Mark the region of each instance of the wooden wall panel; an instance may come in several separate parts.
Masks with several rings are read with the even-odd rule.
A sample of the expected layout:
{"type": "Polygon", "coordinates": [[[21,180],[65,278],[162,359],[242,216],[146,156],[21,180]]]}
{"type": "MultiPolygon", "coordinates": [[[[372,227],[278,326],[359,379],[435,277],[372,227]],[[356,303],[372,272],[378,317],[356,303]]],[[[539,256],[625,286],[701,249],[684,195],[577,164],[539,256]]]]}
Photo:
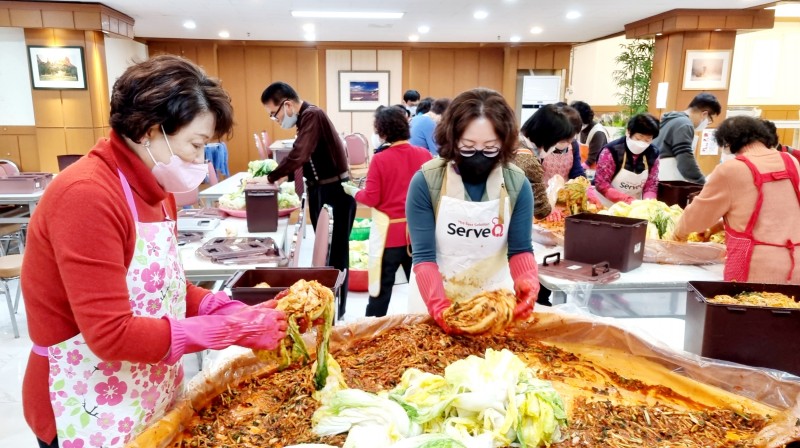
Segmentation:
{"type": "Polygon", "coordinates": [[[87,154],[94,145],[96,141],[95,138],[94,129],[90,128],[74,129],[67,128],[65,131],[66,153],[71,154],[87,154]]]}
{"type": "Polygon", "coordinates": [[[449,97],[451,98],[466,90],[481,86],[480,77],[481,72],[480,55],[480,50],[476,49],[457,49],[454,53],[454,69],[453,94],[449,97]]]}
{"type": "Polygon", "coordinates": [[[430,54],[429,50],[423,49],[409,51],[408,79],[407,88],[418,90],[424,96],[429,95],[430,90],[430,54]]]}
{"type": "Polygon", "coordinates": [[[17,135],[0,135],[0,159],[11,160],[19,167],[21,164],[19,140],[17,135]]]}
{"type": "MultiPolygon", "coordinates": [[[[272,78],[268,82],[283,81],[293,86],[297,85],[298,66],[297,65],[297,54],[296,49],[288,48],[272,48],[271,55],[272,78]]],[[[274,139],[285,139],[292,138],[296,133],[296,129],[285,130],[276,125],[273,128],[274,139]]],[[[297,91],[301,98],[303,98],[304,92],[297,91]]]]}
{"type": "Polygon", "coordinates": [[[67,154],[65,128],[37,128],[37,133],[36,137],[39,157],[39,169],[44,172],[50,172],[54,173],[58,172],[57,155],[67,154]]]}
{"type": "Polygon", "coordinates": [[[8,8],[0,8],[0,26],[5,27],[11,27],[11,20],[8,8]]]}
{"type": "Polygon", "coordinates": [[[197,45],[197,59],[194,61],[201,66],[209,76],[218,77],[217,58],[217,45],[212,43],[197,45]]]}
{"type": "Polygon", "coordinates": [[[68,29],[75,28],[75,22],[71,11],[42,10],[42,26],[45,28],[66,28],[68,29]]]}
{"type": "MultiPolygon", "coordinates": [[[[403,63],[403,52],[400,50],[377,50],[377,64],[378,70],[389,70],[392,74],[392,79],[390,81],[390,104],[397,104],[402,101],[403,89],[402,75],[404,70],[403,63]]],[[[320,63],[324,62],[320,57],[320,63]]],[[[320,52],[321,57],[324,52],[320,52]]]]}
{"type": "Polygon", "coordinates": [[[93,125],[91,110],[91,98],[88,90],[62,90],[61,95],[63,122],[65,127],[79,127],[91,128],[93,125]]]}
{"type": "Polygon", "coordinates": [[[10,9],[10,16],[11,22],[15,27],[28,28],[42,28],[43,26],[42,15],[40,10],[14,9],[10,9]]]}
{"type": "Polygon", "coordinates": [[[351,50],[330,49],[325,51],[325,69],[326,77],[325,81],[326,89],[326,112],[337,130],[341,132],[349,132],[353,129],[352,122],[352,114],[348,112],[341,112],[338,107],[339,101],[339,71],[346,71],[351,70],[351,50]]]}
{"type": "Polygon", "coordinates": [[[431,96],[435,98],[442,97],[454,97],[454,81],[456,74],[454,70],[455,58],[455,54],[454,50],[448,49],[432,49],[430,52],[430,58],[429,89],[426,91],[420,91],[423,96],[431,96]]]}
{"type": "MultiPolygon", "coordinates": [[[[245,96],[244,100],[245,104],[244,109],[234,109],[234,115],[237,128],[235,134],[244,133],[246,146],[236,149],[246,155],[247,160],[254,160],[258,158],[258,152],[252,134],[256,132],[267,131],[269,136],[273,135],[272,121],[260,101],[261,94],[267,85],[267,80],[271,79],[271,60],[270,49],[266,47],[245,47],[243,56],[245,70],[244,74],[245,96]]],[[[228,83],[225,83],[226,89],[228,83]]]]}
{"type": "Polygon", "coordinates": [[[30,171],[41,171],[40,159],[37,141],[37,136],[35,133],[32,135],[20,135],[18,138],[19,146],[19,150],[21,165],[19,166],[21,170],[30,171]]]}
{"type": "Polygon", "coordinates": [[[515,50],[517,54],[517,61],[516,61],[518,69],[532,69],[536,67],[537,61],[537,48],[533,47],[524,47],[517,50],[515,50]]]}
{"type": "Polygon", "coordinates": [[[243,128],[246,123],[246,118],[242,116],[247,109],[247,92],[246,88],[244,47],[238,46],[221,46],[218,52],[219,74],[220,78],[226,80],[225,87],[231,98],[236,126],[231,138],[227,143],[229,154],[229,166],[232,172],[245,170],[249,159],[247,152],[248,140],[252,139],[252,134],[248,135],[247,130],[243,128]]]}
{"type": "Polygon", "coordinates": [[[479,53],[479,74],[478,85],[482,87],[490,88],[501,92],[503,88],[503,69],[504,65],[503,56],[503,50],[498,48],[481,49],[479,53]]]}
{"type": "Polygon", "coordinates": [[[536,63],[534,68],[539,69],[554,69],[554,49],[547,47],[543,48],[538,48],[536,54],[536,63]]]}

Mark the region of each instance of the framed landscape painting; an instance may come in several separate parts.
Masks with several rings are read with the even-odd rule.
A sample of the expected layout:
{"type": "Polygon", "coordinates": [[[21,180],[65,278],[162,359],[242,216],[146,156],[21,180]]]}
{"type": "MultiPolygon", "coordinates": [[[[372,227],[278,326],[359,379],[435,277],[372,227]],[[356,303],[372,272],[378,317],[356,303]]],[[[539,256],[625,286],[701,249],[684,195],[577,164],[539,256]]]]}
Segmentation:
{"type": "Polygon", "coordinates": [[[684,90],[722,90],[727,89],[730,74],[731,50],[688,50],[686,53],[686,58],[684,70],[683,87],[684,90]]]}
{"type": "Polygon", "coordinates": [[[340,99],[339,110],[343,112],[352,111],[373,111],[380,105],[389,105],[389,71],[339,71],[339,97],[340,99]]]}
{"type": "Polygon", "coordinates": [[[37,89],[87,89],[85,74],[84,51],[80,46],[65,47],[28,46],[28,52],[31,71],[32,88],[37,89]]]}

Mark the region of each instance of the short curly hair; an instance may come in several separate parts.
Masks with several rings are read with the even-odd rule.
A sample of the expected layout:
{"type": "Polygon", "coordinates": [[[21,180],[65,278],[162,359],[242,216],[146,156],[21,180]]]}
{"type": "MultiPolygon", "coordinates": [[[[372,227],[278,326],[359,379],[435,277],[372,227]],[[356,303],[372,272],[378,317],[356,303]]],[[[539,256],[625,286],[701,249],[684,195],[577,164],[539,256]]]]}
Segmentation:
{"type": "Polygon", "coordinates": [[[384,138],[387,143],[392,143],[404,140],[408,140],[410,137],[409,125],[405,109],[401,109],[397,107],[381,107],[374,113],[374,127],[378,135],[384,138]]]}
{"type": "Polygon", "coordinates": [[[501,94],[494,90],[483,88],[476,88],[461,93],[453,100],[445,111],[440,122],[435,129],[434,139],[439,145],[439,156],[448,161],[460,160],[458,145],[468,125],[477,118],[484,117],[492,124],[500,145],[500,152],[498,156],[501,164],[505,164],[511,161],[518,146],[518,131],[514,112],[501,94]]]}
{"type": "Polygon", "coordinates": [[[172,135],[191,122],[201,113],[211,112],[215,119],[214,139],[230,133],[233,126],[233,110],[230,97],[220,84],[218,80],[208,77],[202,69],[187,59],[172,55],[160,55],[129,67],[115,82],[111,96],[109,124],[116,133],[138,143],[154,125],[161,125],[167,134],[172,135]]]}
{"type": "Polygon", "coordinates": [[[769,130],[762,120],[747,116],[736,116],[725,119],[716,130],[715,135],[715,140],[720,147],[727,146],[732,154],[736,154],[744,147],[755,142],[760,142],[769,148],[774,138],[769,130]]]}

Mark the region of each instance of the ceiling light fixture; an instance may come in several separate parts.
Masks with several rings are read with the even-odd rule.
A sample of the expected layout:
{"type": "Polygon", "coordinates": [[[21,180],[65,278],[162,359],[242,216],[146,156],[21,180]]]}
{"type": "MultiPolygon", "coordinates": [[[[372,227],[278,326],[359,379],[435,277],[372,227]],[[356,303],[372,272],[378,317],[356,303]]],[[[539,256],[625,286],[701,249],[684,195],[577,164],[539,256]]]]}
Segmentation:
{"type": "Polygon", "coordinates": [[[581,17],[581,13],[577,11],[570,11],[566,14],[566,18],[572,20],[576,19],[581,17]]]}
{"type": "Polygon", "coordinates": [[[352,19],[400,19],[404,16],[404,12],[379,12],[357,11],[291,11],[291,15],[294,17],[303,18],[329,18],[352,19]]]}
{"type": "Polygon", "coordinates": [[[304,24],[302,28],[306,33],[313,33],[315,30],[315,25],[312,23],[306,23],[308,24],[304,24]]]}
{"type": "Polygon", "coordinates": [[[514,35],[516,36],[511,36],[509,40],[514,43],[522,41],[521,40],[521,38],[522,37],[514,35]]]}
{"type": "Polygon", "coordinates": [[[307,41],[315,41],[316,39],[316,37],[314,33],[313,32],[309,32],[304,35],[304,39],[307,41]]]}
{"type": "Polygon", "coordinates": [[[187,29],[195,29],[197,25],[196,24],[195,22],[191,20],[188,20],[183,23],[183,27],[187,29]]]}
{"type": "Polygon", "coordinates": [[[218,34],[219,37],[222,38],[226,39],[230,37],[230,33],[228,31],[222,30],[224,31],[220,31],[218,34]]]}
{"type": "Polygon", "coordinates": [[[664,33],[659,33],[661,32],[654,34],[657,36],[662,36],[663,34],[664,33]]]}
{"type": "Polygon", "coordinates": [[[426,25],[423,25],[418,27],[418,32],[421,34],[425,34],[429,32],[430,31],[430,27],[426,25]]]}
{"type": "Polygon", "coordinates": [[[484,10],[477,10],[479,11],[475,11],[473,15],[474,18],[480,20],[484,19],[488,17],[488,12],[484,10]]]}
{"type": "Polygon", "coordinates": [[[409,36],[409,40],[413,42],[414,42],[418,41],[420,37],[416,34],[413,34],[409,36]]]}
{"type": "Polygon", "coordinates": [[[542,28],[538,26],[535,26],[530,29],[530,33],[535,34],[540,34],[544,31],[543,30],[542,28]]]}
{"type": "Polygon", "coordinates": [[[716,32],[720,32],[721,30],[722,29],[718,28],[714,30],[716,32]]]}

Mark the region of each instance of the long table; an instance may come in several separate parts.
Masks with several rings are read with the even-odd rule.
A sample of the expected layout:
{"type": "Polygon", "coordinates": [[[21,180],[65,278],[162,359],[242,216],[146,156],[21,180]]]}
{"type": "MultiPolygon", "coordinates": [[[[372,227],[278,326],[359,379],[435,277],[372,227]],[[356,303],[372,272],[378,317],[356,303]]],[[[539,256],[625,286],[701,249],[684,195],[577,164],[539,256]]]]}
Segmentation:
{"type": "Polygon", "coordinates": [[[197,255],[196,250],[205,242],[212,238],[226,236],[226,229],[231,229],[240,237],[271,237],[284,252],[288,253],[286,246],[289,223],[289,217],[278,218],[278,228],[276,232],[251,233],[247,231],[246,219],[229,217],[225,219],[214,229],[206,233],[203,241],[186,245],[179,248],[179,253],[187,278],[193,282],[202,281],[225,281],[239,270],[248,269],[253,269],[261,267],[276,267],[276,263],[270,263],[251,265],[240,265],[236,264],[230,265],[218,264],[197,255]]]}
{"type": "Polygon", "coordinates": [[[202,200],[206,206],[213,206],[213,202],[218,201],[222,195],[234,192],[241,186],[242,180],[249,176],[247,172],[239,172],[202,191],[199,192],[198,197],[202,200]]]}
{"type": "MultiPolygon", "coordinates": [[[[619,279],[606,284],[595,284],[588,282],[577,282],[542,274],[539,275],[540,283],[553,292],[552,303],[557,304],[573,302],[581,306],[588,306],[594,295],[603,294],[603,298],[595,298],[595,303],[599,300],[607,300],[622,309],[631,303],[624,297],[614,297],[617,295],[639,293],[647,294],[666,293],[670,296],[668,310],[660,315],[673,317],[685,314],[685,295],[688,281],[723,281],[723,265],[717,264],[701,266],[643,263],[639,268],[621,274],[619,279]]],[[[547,247],[534,242],[534,253],[538,263],[542,263],[545,256],[558,252],[563,255],[563,247],[547,247]]],[[[631,310],[630,317],[642,317],[631,310]]]]}
{"type": "Polygon", "coordinates": [[[17,210],[10,213],[0,215],[0,224],[27,224],[35,209],[44,194],[44,189],[38,192],[21,194],[17,193],[5,194],[0,194],[0,205],[22,205],[28,208],[27,213],[19,213],[17,210]]]}

